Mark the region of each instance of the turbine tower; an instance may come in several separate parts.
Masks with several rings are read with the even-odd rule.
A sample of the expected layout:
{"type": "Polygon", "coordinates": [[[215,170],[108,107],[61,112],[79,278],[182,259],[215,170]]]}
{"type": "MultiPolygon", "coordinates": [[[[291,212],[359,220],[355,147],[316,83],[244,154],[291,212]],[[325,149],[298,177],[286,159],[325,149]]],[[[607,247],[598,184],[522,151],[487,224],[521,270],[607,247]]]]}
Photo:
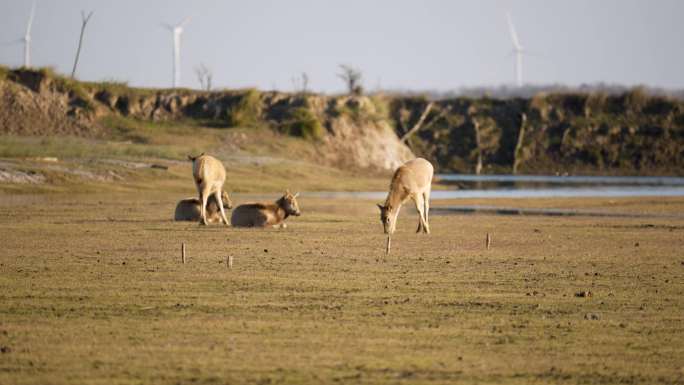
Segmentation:
{"type": "Polygon", "coordinates": [[[24,67],[30,67],[31,63],[30,56],[31,30],[32,25],[35,13],[36,1],[34,0],[32,4],[30,13],[25,34],[23,37],[3,44],[1,45],[7,45],[24,44],[24,67]]]}
{"type": "Polygon", "coordinates": [[[24,46],[24,67],[30,67],[30,53],[31,33],[31,29],[35,13],[36,1],[34,0],[32,4],[30,15],[28,20],[26,32],[23,38],[24,46]]]}
{"type": "Polygon", "coordinates": [[[515,63],[516,83],[519,88],[523,85],[522,74],[522,62],[523,56],[526,52],[520,42],[513,23],[510,13],[506,13],[511,38],[513,45],[513,49],[511,54],[515,55],[515,63]]]}
{"type": "Polygon", "coordinates": [[[173,75],[173,81],[172,85],[174,89],[180,85],[180,66],[181,58],[180,54],[181,36],[183,32],[183,28],[189,21],[191,17],[187,17],[182,21],[174,26],[167,24],[162,24],[166,29],[172,32],[173,38],[173,63],[172,67],[173,75]]]}

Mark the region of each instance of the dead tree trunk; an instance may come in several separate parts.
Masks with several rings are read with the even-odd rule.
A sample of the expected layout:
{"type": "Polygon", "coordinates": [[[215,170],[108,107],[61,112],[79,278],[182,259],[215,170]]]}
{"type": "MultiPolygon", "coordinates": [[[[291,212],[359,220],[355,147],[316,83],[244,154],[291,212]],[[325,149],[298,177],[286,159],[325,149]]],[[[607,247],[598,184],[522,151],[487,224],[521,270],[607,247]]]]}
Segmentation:
{"type": "Polygon", "coordinates": [[[479,124],[475,118],[471,118],[471,122],[473,126],[475,135],[476,148],[477,152],[477,160],[475,168],[475,172],[478,176],[481,173],[483,165],[483,161],[480,131],[479,124]]]}
{"type": "Polygon", "coordinates": [[[82,23],[79,40],[78,46],[73,67],[71,75],[71,79],[75,77],[75,75],[82,45],[84,34],[85,29],[88,22],[93,14],[92,10],[86,17],[85,12],[81,12],[82,19],[82,23]]]}
{"type": "Polygon", "coordinates": [[[433,102],[429,102],[421,115],[415,125],[400,138],[400,140],[403,144],[407,139],[417,131],[419,130],[427,117],[434,104],[433,102]]]}
{"type": "Polygon", "coordinates": [[[516,145],[514,152],[514,158],[512,174],[517,174],[520,165],[522,161],[521,156],[525,133],[526,125],[527,118],[525,113],[521,113],[521,121],[519,129],[518,137],[516,145]]]}

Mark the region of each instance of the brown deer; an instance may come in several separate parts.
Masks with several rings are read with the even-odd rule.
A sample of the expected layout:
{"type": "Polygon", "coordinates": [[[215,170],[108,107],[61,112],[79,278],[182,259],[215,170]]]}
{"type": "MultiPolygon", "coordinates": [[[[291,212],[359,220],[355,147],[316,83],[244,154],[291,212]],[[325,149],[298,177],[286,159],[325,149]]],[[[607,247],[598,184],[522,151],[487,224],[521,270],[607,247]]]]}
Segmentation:
{"type": "Polygon", "coordinates": [[[301,212],[296,199],[299,193],[293,195],[288,190],[282,197],[273,203],[258,203],[246,204],[236,207],[231,216],[231,225],[235,227],[265,227],[269,226],[285,228],[284,220],[291,215],[300,216],[301,212]]]}
{"type": "Polygon", "coordinates": [[[389,254],[391,241],[391,235],[395,232],[397,219],[401,206],[409,199],[413,200],[419,215],[419,220],[418,227],[416,232],[430,233],[429,222],[429,202],[431,190],[431,182],[433,177],[434,169],[430,162],[422,158],[417,158],[407,162],[396,170],[392,178],[388,195],[384,205],[378,204],[384,229],[384,233],[388,235],[386,253],[389,254]]]}
{"type": "MultiPolygon", "coordinates": [[[[201,201],[197,198],[185,198],[178,202],[175,210],[174,219],[176,221],[197,221],[201,219],[201,201]]],[[[218,204],[214,195],[210,195],[206,208],[206,215],[208,223],[216,223],[221,221],[219,205],[218,204]]],[[[222,191],[222,201],[224,209],[232,209],[232,203],[226,191],[222,191]]]]}
{"type": "Polygon", "coordinates": [[[228,225],[221,196],[226,177],[225,169],[222,163],[217,159],[209,155],[202,154],[196,157],[187,156],[193,163],[193,176],[199,195],[199,201],[202,202],[200,209],[201,224],[207,225],[206,212],[207,202],[210,195],[214,195],[219,207],[222,221],[228,225]]]}

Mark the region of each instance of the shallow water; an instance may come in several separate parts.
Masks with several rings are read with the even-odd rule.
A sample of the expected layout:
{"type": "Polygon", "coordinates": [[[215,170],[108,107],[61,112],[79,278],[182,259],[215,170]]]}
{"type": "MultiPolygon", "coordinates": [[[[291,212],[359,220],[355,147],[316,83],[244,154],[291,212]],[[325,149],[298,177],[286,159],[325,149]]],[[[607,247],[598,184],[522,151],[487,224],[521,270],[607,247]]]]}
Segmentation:
{"type": "MultiPolygon", "coordinates": [[[[659,187],[647,186],[631,186],[627,187],[591,187],[569,188],[508,188],[453,190],[432,190],[431,199],[485,198],[561,198],[626,197],[644,197],[648,196],[663,197],[669,197],[684,196],[684,187],[666,186],[659,187]]],[[[308,197],[325,198],[351,198],[380,200],[385,199],[387,192],[382,191],[374,192],[308,192],[303,195],[308,197]]]]}
{"type": "MultiPolygon", "coordinates": [[[[444,174],[436,176],[442,181],[463,183],[462,187],[455,184],[453,189],[445,190],[432,190],[431,199],[486,198],[551,198],[640,197],[652,196],[659,197],[669,197],[684,196],[684,177],[616,177],[586,176],[550,176],[528,175],[481,175],[444,174]]],[[[367,192],[318,192],[306,193],[306,196],[330,198],[352,198],[381,200],[386,197],[387,191],[367,192]]]]}

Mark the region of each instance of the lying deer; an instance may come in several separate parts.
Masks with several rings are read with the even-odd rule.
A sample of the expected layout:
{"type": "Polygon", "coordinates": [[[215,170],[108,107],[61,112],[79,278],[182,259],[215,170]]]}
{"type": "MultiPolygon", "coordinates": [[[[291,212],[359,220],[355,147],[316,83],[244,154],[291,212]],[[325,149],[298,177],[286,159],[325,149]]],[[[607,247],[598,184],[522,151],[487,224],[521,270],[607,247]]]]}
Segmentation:
{"type": "Polygon", "coordinates": [[[430,162],[422,158],[417,158],[407,162],[396,170],[392,178],[388,195],[384,205],[378,204],[384,229],[384,233],[388,235],[386,253],[389,254],[391,242],[391,235],[395,232],[397,218],[401,207],[408,199],[412,199],[414,202],[419,215],[419,220],[418,227],[416,232],[430,233],[429,224],[429,202],[431,189],[431,185],[434,169],[430,162]]]}
{"type": "Polygon", "coordinates": [[[199,199],[202,203],[200,207],[200,212],[201,224],[207,225],[206,212],[207,202],[210,195],[214,195],[219,207],[222,221],[228,226],[228,222],[225,213],[221,197],[226,176],[225,168],[219,160],[203,153],[197,157],[187,156],[193,163],[193,176],[199,195],[199,199]]]}
{"type": "MultiPolygon", "coordinates": [[[[197,198],[187,198],[178,202],[175,210],[174,219],[176,221],[199,221],[201,218],[201,201],[197,198]]],[[[206,208],[206,218],[209,223],[215,223],[220,222],[221,219],[219,206],[214,195],[211,195],[208,200],[206,208]]],[[[226,191],[222,191],[222,201],[224,209],[232,209],[232,203],[226,191]]]]}
{"type": "Polygon", "coordinates": [[[231,216],[231,225],[237,227],[265,227],[269,226],[286,228],[284,221],[291,215],[300,216],[301,212],[296,199],[299,193],[291,194],[288,190],[282,197],[273,203],[258,203],[246,204],[236,207],[231,216]]]}

